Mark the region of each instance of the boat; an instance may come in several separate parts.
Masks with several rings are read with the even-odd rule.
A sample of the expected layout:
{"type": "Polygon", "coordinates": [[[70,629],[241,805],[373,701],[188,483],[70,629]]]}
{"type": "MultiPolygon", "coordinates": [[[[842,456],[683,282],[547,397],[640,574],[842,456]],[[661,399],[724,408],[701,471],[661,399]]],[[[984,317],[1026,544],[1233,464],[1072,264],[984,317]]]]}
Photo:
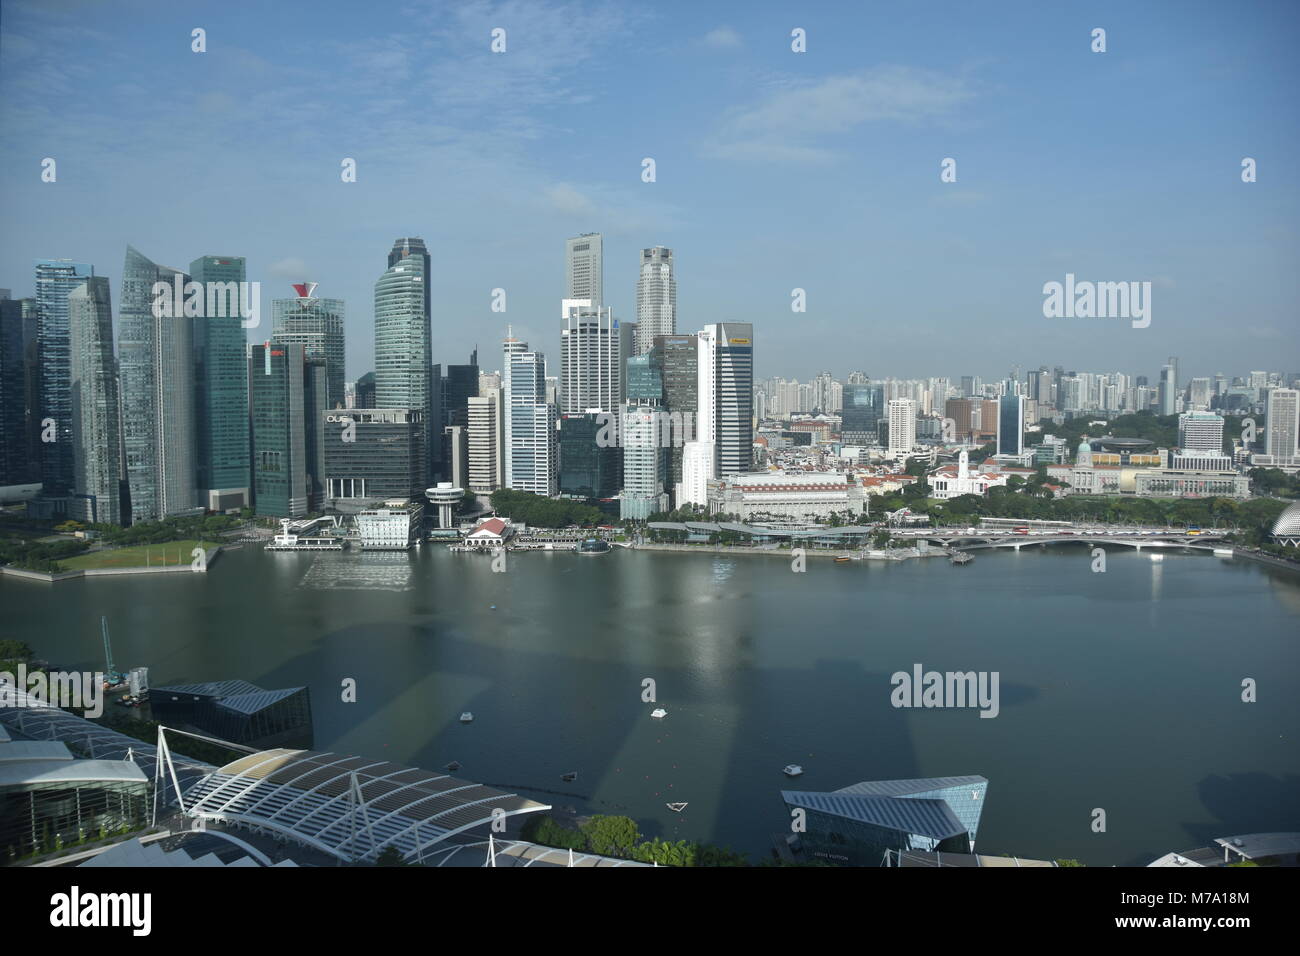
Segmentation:
{"type": "Polygon", "coordinates": [[[459,719],[461,723],[467,723],[472,722],[474,718],[472,713],[467,711],[462,713],[459,719]]]}
{"type": "Polygon", "coordinates": [[[1156,553],[1150,555],[1150,560],[1153,562],[1162,562],[1164,559],[1164,555],[1156,553]]]}
{"type": "Polygon", "coordinates": [[[789,777],[795,777],[801,775],[803,771],[801,766],[795,764],[791,764],[783,768],[783,773],[789,777]]]}
{"type": "Polygon", "coordinates": [[[837,563],[849,563],[852,559],[848,556],[838,556],[833,560],[837,563]]]}
{"type": "Polygon", "coordinates": [[[969,563],[973,560],[972,556],[965,552],[959,552],[961,551],[953,553],[951,557],[951,563],[957,565],[963,565],[969,563]]]}
{"type": "Polygon", "coordinates": [[[651,717],[655,719],[661,719],[667,716],[667,711],[662,708],[657,708],[651,713],[651,717]]]}
{"type": "Polygon", "coordinates": [[[565,782],[572,782],[576,780],[579,774],[575,771],[562,774],[561,779],[565,782]]]}
{"type": "Polygon", "coordinates": [[[598,538],[587,538],[580,542],[576,551],[581,555],[587,556],[605,554],[612,550],[610,544],[602,539],[598,538]]]}
{"type": "Polygon", "coordinates": [[[667,803],[666,806],[675,812],[680,813],[688,804],[685,802],[677,802],[675,803],[667,803]]]}
{"type": "Polygon", "coordinates": [[[452,761],[445,765],[445,769],[450,772],[454,772],[460,770],[461,764],[456,761],[452,761]]]}

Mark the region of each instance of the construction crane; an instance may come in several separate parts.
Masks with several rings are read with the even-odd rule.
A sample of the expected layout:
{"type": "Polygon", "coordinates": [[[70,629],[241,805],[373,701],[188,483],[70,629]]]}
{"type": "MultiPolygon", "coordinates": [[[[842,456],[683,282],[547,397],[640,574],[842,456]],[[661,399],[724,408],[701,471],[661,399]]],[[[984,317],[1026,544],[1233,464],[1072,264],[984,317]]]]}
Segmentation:
{"type": "Polygon", "coordinates": [[[113,661],[110,636],[106,616],[101,616],[101,623],[106,665],[105,679],[107,683],[114,685],[121,683],[125,676],[115,670],[113,661]]]}

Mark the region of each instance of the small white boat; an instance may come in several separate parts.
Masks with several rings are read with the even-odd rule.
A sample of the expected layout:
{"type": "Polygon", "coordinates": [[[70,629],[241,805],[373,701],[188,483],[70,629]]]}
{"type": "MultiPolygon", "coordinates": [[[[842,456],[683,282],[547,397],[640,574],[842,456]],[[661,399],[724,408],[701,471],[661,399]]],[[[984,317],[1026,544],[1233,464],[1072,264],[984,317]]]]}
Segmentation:
{"type": "Polygon", "coordinates": [[[474,718],[472,713],[467,711],[462,713],[459,719],[461,723],[467,723],[472,722],[474,718]]]}
{"type": "Polygon", "coordinates": [[[1151,554],[1149,559],[1153,562],[1162,562],[1164,559],[1164,554],[1151,554]]]}
{"type": "Polygon", "coordinates": [[[662,708],[657,708],[652,712],[651,717],[655,719],[661,719],[667,716],[667,711],[662,708]]]}
{"type": "Polygon", "coordinates": [[[795,777],[801,775],[803,771],[801,766],[793,764],[789,764],[783,770],[784,774],[789,777],[795,777]]]}
{"type": "Polygon", "coordinates": [[[666,806],[675,812],[680,813],[688,804],[685,802],[679,802],[677,803],[667,803],[666,806]]]}

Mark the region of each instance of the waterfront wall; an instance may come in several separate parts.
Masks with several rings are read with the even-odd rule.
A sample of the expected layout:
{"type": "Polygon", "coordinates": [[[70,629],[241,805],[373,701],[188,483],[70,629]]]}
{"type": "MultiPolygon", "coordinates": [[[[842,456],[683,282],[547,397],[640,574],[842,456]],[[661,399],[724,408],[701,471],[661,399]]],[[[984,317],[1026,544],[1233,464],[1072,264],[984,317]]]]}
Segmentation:
{"type": "Polygon", "coordinates": [[[49,583],[59,583],[65,581],[92,577],[151,574],[205,573],[222,550],[224,546],[218,546],[205,551],[205,566],[198,571],[188,564],[153,567],[144,567],[81,569],[52,574],[8,567],[0,567],[0,575],[49,583]]]}

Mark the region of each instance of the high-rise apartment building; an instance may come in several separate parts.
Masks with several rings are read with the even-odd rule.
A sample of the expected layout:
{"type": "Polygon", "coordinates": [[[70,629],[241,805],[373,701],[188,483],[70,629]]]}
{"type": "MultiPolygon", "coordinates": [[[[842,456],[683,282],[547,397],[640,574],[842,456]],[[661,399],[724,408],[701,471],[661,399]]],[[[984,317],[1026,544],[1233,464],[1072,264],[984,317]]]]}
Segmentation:
{"type": "Polygon", "coordinates": [[[197,437],[195,425],[195,397],[194,320],[177,307],[176,296],[154,296],[155,282],[182,289],[190,277],[173,268],[158,265],[128,245],[120,290],[118,358],[121,388],[123,445],[132,522],[153,521],[174,515],[195,514],[203,509],[197,493],[197,437]]]}
{"type": "Polygon", "coordinates": [[[598,308],[603,305],[603,236],[598,233],[588,233],[566,240],[566,278],[567,288],[564,298],[574,300],[586,300],[591,307],[598,308]]]}
{"type": "Polygon", "coordinates": [[[41,441],[41,477],[44,495],[55,496],[69,493],[73,484],[73,446],[71,426],[72,399],[70,386],[71,362],[67,296],[87,277],[95,275],[91,265],[64,259],[43,259],[35,263],[35,282],[38,317],[38,338],[40,389],[39,416],[42,434],[49,434],[47,420],[53,419],[54,441],[41,441]]]}
{"type": "Polygon", "coordinates": [[[242,256],[203,256],[190,263],[190,276],[203,287],[204,315],[195,323],[195,406],[197,469],[196,484],[201,505],[218,512],[249,506],[251,499],[246,337],[240,312],[240,284],[246,281],[246,262],[242,256]]]}
{"type": "Polygon", "coordinates": [[[1286,388],[1273,388],[1268,391],[1266,406],[1265,455],[1280,457],[1295,457],[1298,452],[1298,437],[1300,437],[1300,390],[1286,388]]]}
{"type": "Polygon", "coordinates": [[[888,424],[888,452],[893,458],[908,454],[915,444],[917,404],[913,399],[893,399],[888,402],[887,410],[888,424]]]}
{"type": "Polygon", "coordinates": [[[635,341],[635,355],[649,353],[657,336],[670,336],[676,334],[676,284],[672,250],[661,246],[642,250],[636,296],[637,314],[637,327],[635,341]]]}
{"type": "Polygon", "coordinates": [[[121,495],[122,461],[117,361],[115,357],[109,280],[105,277],[88,277],[67,295],[71,363],[70,370],[72,444],[74,471],[73,492],[83,507],[79,512],[85,520],[117,524],[122,522],[121,495]]]}

